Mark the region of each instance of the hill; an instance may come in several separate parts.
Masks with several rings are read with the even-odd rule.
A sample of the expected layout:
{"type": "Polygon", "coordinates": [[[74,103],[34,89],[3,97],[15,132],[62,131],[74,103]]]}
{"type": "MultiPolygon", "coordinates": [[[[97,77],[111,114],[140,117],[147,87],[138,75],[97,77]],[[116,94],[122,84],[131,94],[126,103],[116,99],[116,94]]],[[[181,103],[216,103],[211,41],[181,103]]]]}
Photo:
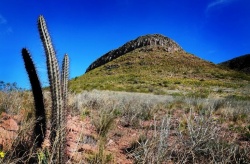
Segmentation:
{"type": "Polygon", "coordinates": [[[193,90],[203,86],[210,87],[222,86],[225,87],[234,87],[241,86],[248,83],[250,81],[250,77],[244,74],[235,71],[229,70],[202,59],[184,51],[177,43],[166,37],[156,34],[158,35],[148,35],[141,37],[129,42],[117,49],[109,52],[91,64],[84,75],[71,80],[70,86],[73,91],[79,92],[83,90],[90,90],[94,89],[107,90],[130,91],[137,92],[151,92],[159,94],[165,94],[168,90],[185,89],[193,90]],[[126,45],[133,45],[136,41],[141,40],[147,41],[152,40],[159,40],[160,37],[164,40],[156,42],[160,44],[146,44],[147,42],[142,42],[138,48],[131,49],[127,47],[131,51],[123,51],[126,45]],[[123,53],[119,53],[115,57],[116,52],[125,52],[123,53]]]}
{"type": "Polygon", "coordinates": [[[136,49],[147,46],[160,46],[165,47],[165,51],[170,52],[175,52],[179,51],[180,52],[184,50],[176,43],[172,40],[171,39],[159,34],[152,34],[154,35],[149,35],[141,36],[137,38],[134,40],[128,42],[122,46],[117,49],[110,51],[104,55],[99,58],[88,67],[86,71],[87,72],[91,71],[91,70],[96,68],[109,62],[136,49]]]}
{"type": "Polygon", "coordinates": [[[227,67],[231,69],[244,72],[250,74],[250,54],[245,54],[247,55],[240,56],[224,62],[220,63],[220,65],[227,67]]]}

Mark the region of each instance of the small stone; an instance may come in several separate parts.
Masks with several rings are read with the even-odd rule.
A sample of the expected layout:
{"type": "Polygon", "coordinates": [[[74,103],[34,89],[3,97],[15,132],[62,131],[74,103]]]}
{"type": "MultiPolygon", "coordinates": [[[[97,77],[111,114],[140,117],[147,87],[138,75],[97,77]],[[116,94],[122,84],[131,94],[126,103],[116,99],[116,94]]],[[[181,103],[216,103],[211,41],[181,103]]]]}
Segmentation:
{"type": "Polygon", "coordinates": [[[1,126],[2,127],[6,130],[11,131],[17,131],[19,129],[18,126],[18,125],[14,119],[10,118],[9,119],[2,121],[1,126]]]}

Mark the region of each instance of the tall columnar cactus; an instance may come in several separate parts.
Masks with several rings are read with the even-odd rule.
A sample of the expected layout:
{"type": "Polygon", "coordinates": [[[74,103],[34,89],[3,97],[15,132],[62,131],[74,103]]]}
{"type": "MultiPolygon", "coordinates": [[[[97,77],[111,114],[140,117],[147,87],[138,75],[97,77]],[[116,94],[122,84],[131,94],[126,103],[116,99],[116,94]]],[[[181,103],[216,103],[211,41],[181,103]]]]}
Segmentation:
{"type": "MultiPolygon", "coordinates": [[[[47,29],[45,20],[43,16],[39,16],[38,22],[38,26],[40,37],[42,41],[45,51],[48,74],[50,85],[51,97],[52,101],[51,134],[50,139],[52,150],[51,154],[52,156],[52,163],[65,163],[66,132],[65,128],[66,124],[66,114],[68,99],[68,88],[69,66],[69,58],[66,53],[63,60],[62,71],[60,75],[60,73],[58,61],[54,50],[50,36],[47,29]]],[[[36,148],[40,148],[44,140],[46,132],[46,119],[44,103],[43,94],[40,82],[38,78],[34,64],[29,53],[27,49],[23,48],[22,50],[22,54],[26,69],[29,76],[30,81],[34,98],[36,113],[35,111],[37,121],[35,125],[34,136],[36,148]]],[[[28,160],[33,163],[37,160],[34,159],[28,160]]]]}
{"type": "Polygon", "coordinates": [[[68,95],[68,86],[69,70],[69,58],[67,54],[66,53],[63,60],[62,71],[62,76],[61,74],[62,80],[61,78],[62,84],[62,95],[64,104],[63,105],[64,111],[68,110],[67,109],[68,95]]]}
{"type": "Polygon", "coordinates": [[[61,87],[60,89],[61,83],[60,78],[58,61],[57,61],[55,53],[50,36],[47,29],[45,20],[43,16],[39,16],[38,22],[38,26],[40,37],[41,39],[45,50],[47,67],[50,85],[50,88],[52,100],[52,124],[51,139],[51,143],[54,143],[56,135],[56,131],[60,126],[60,113],[62,109],[62,100],[61,87]]]}
{"type": "MultiPolygon", "coordinates": [[[[63,59],[62,70],[61,76],[62,90],[63,107],[62,114],[61,112],[62,118],[62,124],[65,125],[66,125],[66,114],[68,106],[68,87],[69,71],[69,58],[67,54],[65,54],[63,59]]],[[[65,137],[64,137],[66,134],[65,128],[62,128],[61,138],[63,139],[65,139],[65,137]]],[[[64,140],[63,143],[65,145],[66,145],[66,141],[64,140]]],[[[61,150],[64,151],[66,150],[61,150]]]]}
{"type": "Polygon", "coordinates": [[[65,115],[65,110],[67,102],[67,89],[68,81],[67,83],[68,75],[68,68],[69,62],[68,55],[65,55],[65,56],[63,64],[62,79],[60,76],[59,66],[58,63],[49,33],[47,29],[46,23],[44,18],[43,16],[39,16],[38,22],[38,26],[40,37],[41,39],[45,50],[47,67],[48,71],[48,75],[50,84],[50,88],[52,101],[52,107],[51,136],[50,138],[51,144],[55,149],[56,150],[54,159],[57,163],[64,163],[65,151],[65,115]]]}
{"type": "Polygon", "coordinates": [[[35,111],[36,121],[34,131],[34,135],[33,139],[35,139],[35,141],[36,147],[40,148],[41,147],[45,137],[46,131],[46,119],[44,103],[42,88],[33,62],[29,53],[27,49],[23,48],[22,51],[22,55],[25,65],[26,70],[28,74],[32,89],[34,100],[35,107],[35,111]]]}

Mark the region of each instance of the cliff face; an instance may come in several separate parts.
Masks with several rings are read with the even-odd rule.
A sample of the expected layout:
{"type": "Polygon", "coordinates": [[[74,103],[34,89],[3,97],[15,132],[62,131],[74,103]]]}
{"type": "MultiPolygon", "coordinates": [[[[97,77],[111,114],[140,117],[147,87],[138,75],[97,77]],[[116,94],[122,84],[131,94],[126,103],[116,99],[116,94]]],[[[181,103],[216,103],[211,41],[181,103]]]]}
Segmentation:
{"type": "Polygon", "coordinates": [[[99,58],[94,62],[87,68],[86,72],[88,72],[94,69],[111,61],[121,56],[138,48],[140,48],[146,46],[160,46],[164,47],[165,51],[170,52],[178,52],[176,51],[184,52],[184,50],[175,42],[169,38],[159,34],[155,34],[151,35],[147,35],[139,37],[136,39],[128,42],[122,46],[117,49],[110,51],[99,58]]]}

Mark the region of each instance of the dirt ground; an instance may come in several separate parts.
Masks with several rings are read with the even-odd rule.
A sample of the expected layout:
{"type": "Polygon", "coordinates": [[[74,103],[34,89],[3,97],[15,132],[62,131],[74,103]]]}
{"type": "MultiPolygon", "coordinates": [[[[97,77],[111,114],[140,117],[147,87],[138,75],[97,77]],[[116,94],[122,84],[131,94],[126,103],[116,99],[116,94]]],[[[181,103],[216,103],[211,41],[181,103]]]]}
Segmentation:
{"type": "MultiPolygon", "coordinates": [[[[80,116],[75,116],[67,115],[67,149],[68,163],[86,163],[87,160],[91,158],[94,154],[98,154],[100,146],[100,138],[90,116],[86,116],[83,118],[80,116]]],[[[137,142],[140,135],[145,134],[145,131],[148,131],[148,133],[152,133],[153,130],[154,120],[142,121],[137,124],[141,127],[137,128],[133,126],[124,125],[120,118],[116,118],[112,128],[109,130],[108,134],[105,139],[104,150],[104,154],[111,157],[109,161],[110,163],[125,164],[129,164],[133,163],[132,157],[126,152],[131,146],[131,144],[137,142]]],[[[5,113],[0,114],[0,151],[7,152],[5,151],[11,150],[11,145],[13,141],[17,138],[20,127],[23,121],[23,115],[21,114],[12,116],[5,113]]],[[[219,130],[218,131],[223,138],[228,142],[235,141],[241,146],[250,147],[250,141],[242,139],[240,135],[232,131],[228,130],[228,123],[223,123],[218,126],[219,130]]],[[[183,110],[175,110],[171,118],[171,129],[175,129],[179,126],[180,120],[184,115],[183,110]]],[[[168,143],[170,146],[176,144],[176,131],[170,129],[170,134],[168,139],[168,143]]],[[[46,139],[42,147],[49,147],[49,141],[50,140],[46,139]]],[[[215,120],[220,118],[215,115],[214,118],[215,120]]],[[[194,114],[194,120],[197,115],[194,114]]],[[[168,164],[173,162],[169,161],[168,164]]]]}

